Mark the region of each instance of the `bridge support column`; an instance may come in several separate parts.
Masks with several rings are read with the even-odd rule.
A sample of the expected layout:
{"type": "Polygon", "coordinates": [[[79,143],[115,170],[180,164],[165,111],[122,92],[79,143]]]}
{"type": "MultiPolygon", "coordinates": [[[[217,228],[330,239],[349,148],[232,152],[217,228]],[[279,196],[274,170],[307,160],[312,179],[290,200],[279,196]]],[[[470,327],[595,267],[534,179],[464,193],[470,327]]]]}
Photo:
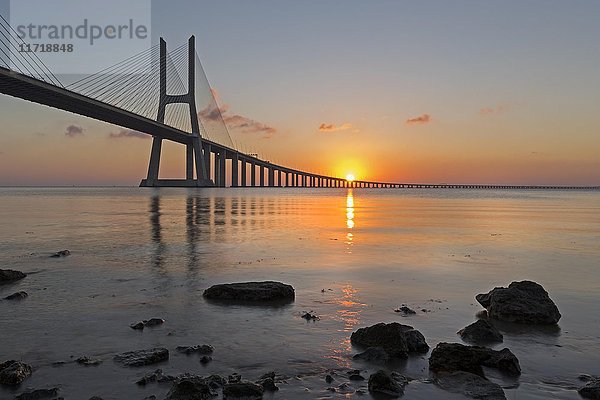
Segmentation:
{"type": "Polygon", "coordinates": [[[256,165],[254,161],[253,160],[250,164],[250,171],[251,183],[251,187],[255,187],[256,185],[256,165]]]}
{"type": "Polygon", "coordinates": [[[225,187],[226,185],[226,152],[223,148],[219,153],[220,157],[219,164],[220,169],[219,178],[219,186],[221,187],[225,187]]]}
{"type": "Polygon", "coordinates": [[[219,152],[215,150],[214,153],[214,178],[215,186],[219,186],[220,178],[220,165],[219,152]]]}
{"type": "Polygon", "coordinates": [[[241,162],[240,170],[241,176],[241,185],[242,187],[246,187],[247,185],[247,180],[246,165],[246,161],[242,159],[241,162]]]}
{"type": "Polygon", "coordinates": [[[278,187],[282,187],[284,186],[282,180],[282,171],[280,169],[277,171],[278,175],[278,187]]]}
{"type": "Polygon", "coordinates": [[[270,187],[274,187],[275,185],[274,179],[275,177],[274,172],[275,172],[273,167],[272,166],[268,166],[270,167],[267,167],[268,171],[268,186],[270,187]]]}
{"type": "Polygon", "coordinates": [[[265,186],[265,169],[264,165],[260,165],[259,169],[260,171],[260,177],[259,175],[260,182],[260,186],[263,187],[265,186]]]}
{"type": "Polygon", "coordinates": [[[238,187],[239,185],[238,175],[239,167],[238,153],[233,153],[231,157],[231,163],[232,167],[231,176],[232,176],[231,185],[233,187],[238,187]]]}
{"type": "Polygon", "coordinates": [[[155,186],[159,176],[159,170],[161,153],[162,143],[162,139],[158,137],[153,137],[153,140],[149,165],[146,183],[147,183],[147,186],[155,186]]]}

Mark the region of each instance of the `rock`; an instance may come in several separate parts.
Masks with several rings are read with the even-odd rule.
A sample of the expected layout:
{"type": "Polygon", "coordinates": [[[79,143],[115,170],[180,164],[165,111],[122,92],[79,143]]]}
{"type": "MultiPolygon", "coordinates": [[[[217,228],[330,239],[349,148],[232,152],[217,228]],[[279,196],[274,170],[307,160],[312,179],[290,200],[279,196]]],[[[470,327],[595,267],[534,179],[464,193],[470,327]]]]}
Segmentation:
{"type": "Polygon", "coordinates": [[[140,321],[141,322],[134,323],[136,324],[131,324],[130,327],[135,330],[143,330],[144,328],[144,323],[140,321]]]}
{"type": "Polygon", "coordinates": [[[526,324],[556,324],[560,320],[561,315],[555,303],[549,298],[548,294],[541,285],[530,281],[523,281],[519,282],[512,282],[507,288],[497,287],[491,291],[485,294],[477,294],[476,299],[487,311],[490,318],[505,321],[526,324]]]}
{"type": "Polygon", "coordinates": [[[217,393],[211,388],[209,380],[205,378],[194,376],[184,376],[177,379],[173,384],[165,399],[168,400],[201,400],[210,399],[217,396],[217,393]]]}
{"type": "Polygon", "coordinates": [[[275,301],[293,301],[295,297],[295,293],[292,286],[278,282],[268,281],[262,282],[251,282],[215,285],[205,290],[203,296],[208,299],[214,300],[237,301],[264,302],[275,301]]]}
{"type": "Polygon", "coordinates": [[[321,319],[315,314],[310,313],[312,312],[306,312],[301,316],[304,320],[305,319],[308,321],[313,321],[321,319]]]}
{"type": "Polygon", "coordinates": [[[201,357],[200,362],[200,363],[204,365],[212,361],[212,357],[204,355],[204,356],[201,357]]]}
{"type": "Polygon", "coordinates": [[[233,374],[228,376],[227,383],[237,383],[241,382],[241,378],[242,378],[240,374],[234,373],[233,374]]]}
{"type": "Polygon", "coordinates": [[[368,347],[364,352],[354,355],[352,359],[359,360],[370,362],[387,362],[390,358],[387,352],[381,347],[368,347]]]}
{"type": "Polygon", "coordinates": [[[327,374],[325,378],[325,381],[329,384],[333,382],[334,378],[329,374],[327,374]]]}
{"type": "Polygon", "coordinates": [[[62,250],[55,253],[50,256],[52,258],[57,258],[69,256],[72,253],[68,250],[62,250]]]}
{"type": "Polygon", "coordinates": [[[152,349],[139,350],[127,352],[117,355],[114,358],[115,361],[120,363],[126,366],[140,366],[153,364],[167,360],[169,357],[169,353],[167,349],[163,348],[150,348],[152,349]]]}
{"type": "Polygon", "coordinates": [[[503,342],[503,335],[499,332],[497,328],[488,321],[483,319],[480,319],[457,332],[464,341],[476,343],[484,343],[503,342]]]}
{"type": "Polygon", "coordinates": [[[27,276],[25,273],[18,271],[8,269],[6,270],[0,269],[0,284],[3,283],[10,282],[22,279],[26,277],[27,276]]]}
{"type": "Polygon", "coordinates": [[[279,389],[275,384],[275,372],[270,372],[261,376],[256,382],[257,384],[262,386],[264,391],[268,391],[272,392],[274,391],[278,391],[279,389]]]}
{"type": "Polygon", "coordinates": [[[506,400],[505,394],[500,386],[478,375],[462,371],[439,375],[434,382],[439,387],[450,392],[459,393],[471,398],[485,400],[506,400]]]}
{"type": "Polygon", "coordinates": [[[226,384],[223,388],[223,399],[242,399],[255,400],[262,399],[263,394],[264,390],[262,386],[256,384],[251,382],[239,382],[237,383],[230,383],[226,384]]]}
{"type": "Polygon", "coordinates": [[[142,330],[146,327],[152,327],[160,325],[162,325],[165,321],[164,319],[156,318],[152,318],[149,320],[144,320],[130,325],[131,328],[135,330],[142,330]]]}
{"type": "Polygon", "coordinates": [[[456,343],[439,343],[432,352],[429,359],[429,367],[432,372],[449,372],[462,371],[467,372],[484,377],[482,366],[494,368],[511,375],[519,375],[521,371],[519,363],[515,355],[508,349],[504,349],[500,351],[496,351],[488,348],[476,346],[468,346],[456,343]]]}
{"type": "Polygon", "coordinates": [[[361,381],[366,379],[359,373],[354,373],[349,376],[349,380],[354,381],[361,381]]]}
{"type": "Polygon", "coordinates": [[[151,327],[160,325],[164,324],[165,320],[160,318],[151,318],[150,320],[144,321],[143,322],[145,327],[151,327]]]}
{"type": "Polygon", "coordinates": [[[144,376],[137,381],[136,382],[137,385],[144,386],[148,384],[148,383],[157,382],[162,382],[170,380],[171,379],[164,379],[167,378],[163,373],[161,369],[158,369],[153,372],[146,373],[144,376]]]}
{"type": "Polygon", "coordinates": [[[22,393],[16,396],[16,400],[35,400],[42,399],[55,398],[58,394],[59,388],[54,388],[48,389],[39,389],[22,393]]]}
{"type": "Polygon", "coordinates": [[[417,312],[410,308],[405,305],[402,305],[402,306],[394,310],[395,312],[400,313],[404,316],[415,315],[416,313],[417,312]]]}
{"type": "Polygon", "coordinates": [[[33,371],[31,366],[19,361],[10,360],[0,364],[0,384],[7,385],[18,385],[21,383],[31,375],[33,371]]]}
{"type": "Polygon", "coordinates": [[[422,334],[411,327],[394,322],[389,324],[381,323],[368,327],[359,329],[351,334],[351,343],[365,347],[381,347],[391,357],[406,358],[409,352],[427,351],[428,347],[422,334]]]}
{"type": "MultiPolygon", "coordinates": [[[[89,399],[90,400],[104,400],[100,397],[98,396],[94,396],[89,399]]],[[[147,399],[149,398],[144,398],[147,399]]],[[[155,400],[155,397],[154,398],[155,400]]]]}
{"type": "Polygon", "coordinates": [[[177,346],[176,350],[180,352],[188,355],[193,353],[206,354],[206,355],[211,354],[214,352],[214,348],[212,346],[208,345],[197,345],[195,346],[177,346]]]}
{"type": "Polygon", "coordinates": [[[587,399],[592,399],[596,400],[600,399],[600,379],[592,379],[583,387],[578,390],[578,393],[583,397],[587,399]]]}
{"type": "Polygon", "coordinates": [[[23,291],[19,291],[4,298],[6,300],[20,300],[24,299],[28,297],[28,295],[27,293],[23,291]]]}
{"type": "Polygon", "coordinates": [[[96,366],[102,363],[102,360],[98,359],[92,359],[86,356],[84,356],[77,359],[76,360],[77,363],[86,366],[96,366]]]}
{"type": "Polygon", "coordinates": [[[368,391],[375,395],[384,395],[393,398],[397,398],[403,395],[405,386],[408,384],[408,379],[402,375],[394,372],[390,374],[382,370],[380,370],[370,376],[368,382],[368,391]]]}

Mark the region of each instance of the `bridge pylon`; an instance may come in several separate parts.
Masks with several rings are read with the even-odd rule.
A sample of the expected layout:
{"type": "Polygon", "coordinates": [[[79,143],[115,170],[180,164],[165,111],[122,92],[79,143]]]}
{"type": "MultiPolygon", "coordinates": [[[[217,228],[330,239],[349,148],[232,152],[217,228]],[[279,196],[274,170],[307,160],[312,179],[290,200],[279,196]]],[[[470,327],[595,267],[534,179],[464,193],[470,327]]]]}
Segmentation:
{"type": "Polygon", "coordinates": [[[163,137],[153,136],[152,146],[147,177],[140,182],[140,187],[201,187],[214,186],[206,167],[205,157],[210,158],[210,152],[204,153],[196,106],[195,89],[195,38],[192,34],[188,41],[188,92],[183,94],[167,94],[167,47],[166,42],[161,36],[160,41],[160,81],[159,104],[157,116],[157,122],[164,124],[167,104],[188,104],[191,122],[191,128],[190,143],[186,143],[186,179],[159,179],[160,161],[163,137]],[[196,178],[194,178],[194,166],[196,173],[196,178]]]}

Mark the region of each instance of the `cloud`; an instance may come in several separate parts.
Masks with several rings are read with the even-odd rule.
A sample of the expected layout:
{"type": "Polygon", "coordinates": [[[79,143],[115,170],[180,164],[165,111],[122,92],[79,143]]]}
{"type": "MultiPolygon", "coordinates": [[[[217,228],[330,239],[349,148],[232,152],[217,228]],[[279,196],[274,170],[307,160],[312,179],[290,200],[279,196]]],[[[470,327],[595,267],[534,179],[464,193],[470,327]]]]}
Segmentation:
{"type": "Polygon", "coordinates": [[[82,127],[74,125],[70,125],[66,128],[65,135],[68,137],[73,138],[78,136],[82,136],[84,135],[84,131],[82,127]]]}
{"type": "Polygon", "coordinates": [[[110,132],[108,136],[108,137],[112,139],[127,138],[132,138],[149,139],[151,136],[138,131],[125,129],[121,129],[118,133],[110,132]]]}
{"type": "Polygon", "coordinates": [[[409,125],[418,124],[426,124],[430,122],[431,122],[431,118],[429,114],[424,114],[422,115],[417,117],[406,119],[405,123],[409,125]]]}
{"type": "Polygon", "coordinates": [[[203,123],[208,122],[218,122],[222,119],[226,126],[230,129],[245,133],[251,134],[258,133],[263,135],[262,138],[271,138],[277,131],[275,128],[266,124],[238,114],[232,114],[229,110],[229,105],[223,103],[220,107],[217,105],[218,94],[215,90],[211,88],[211,92],[213,96],[214,101],[202,110],[198,112],[198,116],[203,123]]]}
{"type": "Polygon", "coordinates": [[[494,107],[484,107],[479,110],[478,113],[479,114],[483,116],[500,113],[508,109],[508,105],[501,104],[494,107]]]}
{"type": "Polygon", "coordinates": [[[334,132],[347,130],[352,129],[352,124],[348,123],[344,123],[338,126],[334,124],[329,124],[323,123],[319,126],[318,130],[322,132],[334,132]]]}

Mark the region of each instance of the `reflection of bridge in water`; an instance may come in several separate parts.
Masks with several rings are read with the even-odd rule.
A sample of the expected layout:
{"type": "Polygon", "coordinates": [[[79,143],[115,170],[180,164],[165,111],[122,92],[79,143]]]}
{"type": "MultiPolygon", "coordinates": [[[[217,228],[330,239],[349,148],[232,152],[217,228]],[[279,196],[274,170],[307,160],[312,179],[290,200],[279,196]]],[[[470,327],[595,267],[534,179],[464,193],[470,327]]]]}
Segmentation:
{"type": "Polygon", "coordinates": [[[0,53],[2,64],[10,68],[0,67],[0,92],[12,96],[113,124],[153,136],[153,140],[147,177],[141,181],[140,186],[173,186],[196,187],[214,186],[251,187],[404,188],[491,189],[599,189],[600,187],[574,187],[552,186],[420,184],[365,181],[348,181],[342,178],[322,175],[278,165],[262,159],[256,154],[242,152],[236,149],[195,50],[195,43],[193,35],[186,44],[168,53],[166,43],[161,37],[160,44],[110,67],[65,86],[56,77],[33,52],[19,52],[17,44],[21,41],[3,17],[0,21],[0,53]],[[159,174],[162,145],[164,139],[185,145],[185,179],[160,179],[159,174]]]}

